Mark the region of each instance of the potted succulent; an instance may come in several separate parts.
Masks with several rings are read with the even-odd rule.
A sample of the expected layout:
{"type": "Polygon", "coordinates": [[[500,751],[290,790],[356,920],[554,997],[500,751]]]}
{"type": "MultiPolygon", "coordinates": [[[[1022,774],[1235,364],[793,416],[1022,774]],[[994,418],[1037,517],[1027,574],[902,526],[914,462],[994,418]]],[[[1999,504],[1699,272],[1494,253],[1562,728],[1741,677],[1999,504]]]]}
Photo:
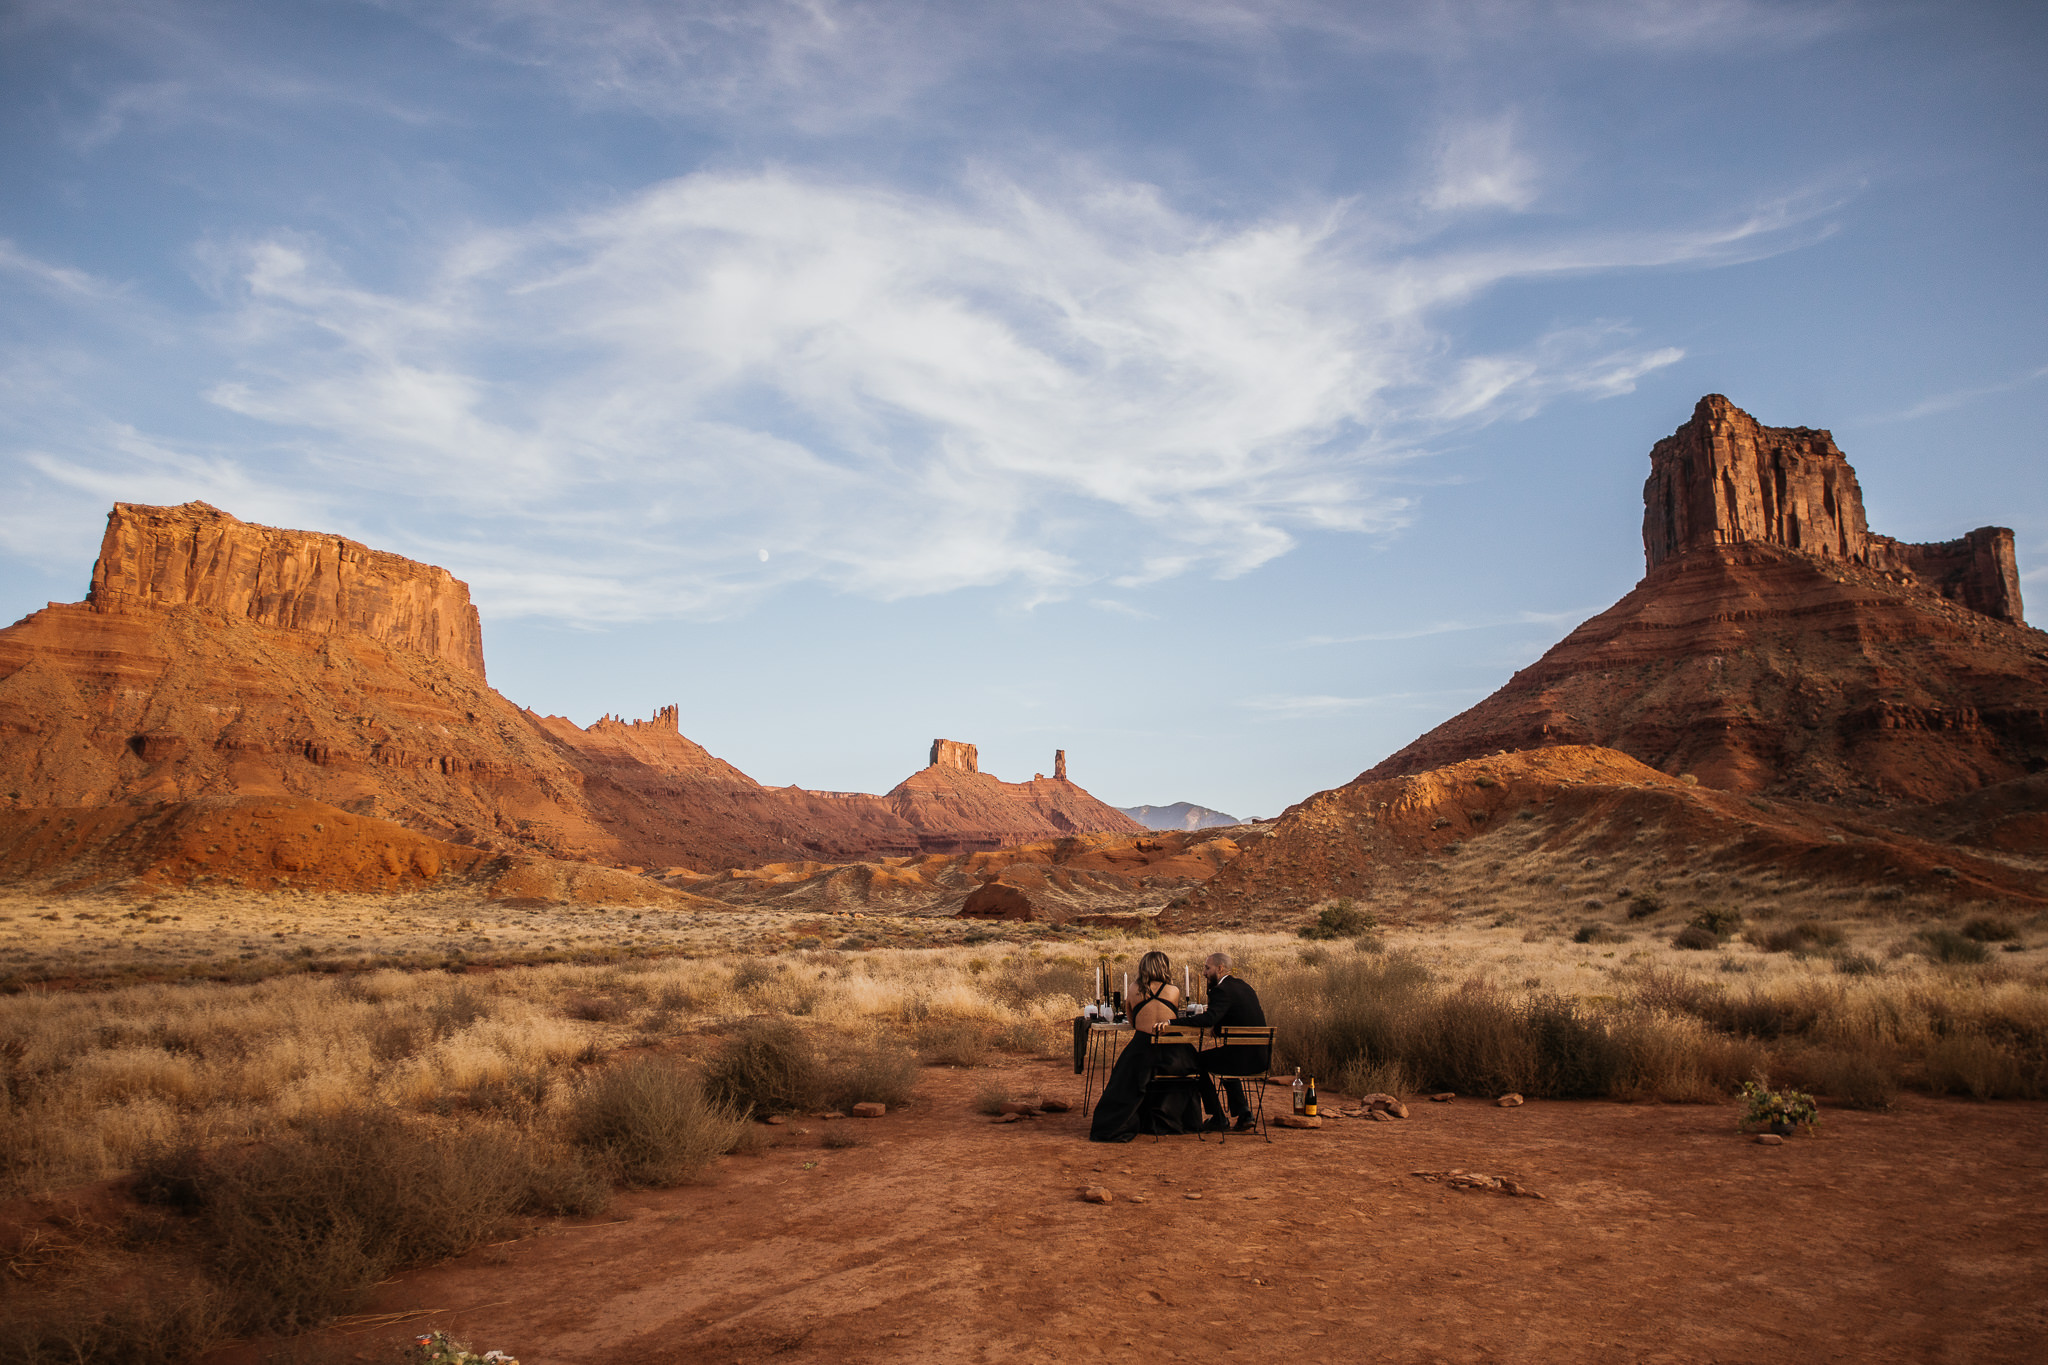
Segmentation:
{"type": "Polygon", "coordinates": [[[1745,1131],[1762,1130],[1789,1138],[1802,1128],[1810,1130],[1819,1123],[1818,1105],[1811,1095],[1794,1090],[1772,1090],[1759,1081],[1744,1082],[1740,1095],[1744,1105],[1744,1113],[1739,1126],[1745,1131]]]}

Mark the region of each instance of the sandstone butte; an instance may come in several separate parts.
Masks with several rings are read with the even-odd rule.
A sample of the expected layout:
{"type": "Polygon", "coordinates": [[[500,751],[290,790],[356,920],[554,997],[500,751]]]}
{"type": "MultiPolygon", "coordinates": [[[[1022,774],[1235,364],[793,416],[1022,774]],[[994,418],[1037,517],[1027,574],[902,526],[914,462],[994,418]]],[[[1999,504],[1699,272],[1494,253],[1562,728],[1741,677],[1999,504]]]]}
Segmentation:
{"type": "Polygon", "coordinates": [[[1715,788],[1866,806],[1940,802],[2048,767],[2048,635],[2024,624],[2012,531],[1989,526],[1942,544],[1906,544],[1868,531],[1857,476],[1827,430],[1765,427],[1720,395],[1708,395],[1676,433],[1654,445],[1645,493],[1645,576],[1625,598],[1585,623],[1489,697],[1368,770],[1365,780],[1416,774],[1497,752],[1557,745],[1599,745],[1620,751],[1667,775],[1691,774],[1715,788]]]}
{"type": "MultiPolygon", "coordinates": [[[[1142,827],[1063,777],[1009,784],[979,771],[973,746],[936,741],[929,766],[883,796],[764,787],[682,735],[674,706],[647,720],[602,719],[588,728],[516,707],[487,684],[479,618],[465,585],[447,572],[332,535],[255,526],[197,501],[176,507],[114,506],[85,602],[50,605],[0,632],[0,817],[15,829],[39,811],[182,805],[201,812],[229,803],[267,802],[279,812],[308,803],[401,826],[435,845],[421,860],[395,854],[406,876],[477,853],[528,853],[628,867],[735,868],[795,858],[828,860],[965,853],[1089,832],[1143,833],[1142,827]]],[[[217,817],[117,818],[128,840],[180,841],[187,824],[217,817]]],[[[305,861],[297,884],[319,883],[318,858],[304,848],[280,856],[305,861]]],[[[56,845],[46,838],[31,862],[47,870],[56,845]]]]}

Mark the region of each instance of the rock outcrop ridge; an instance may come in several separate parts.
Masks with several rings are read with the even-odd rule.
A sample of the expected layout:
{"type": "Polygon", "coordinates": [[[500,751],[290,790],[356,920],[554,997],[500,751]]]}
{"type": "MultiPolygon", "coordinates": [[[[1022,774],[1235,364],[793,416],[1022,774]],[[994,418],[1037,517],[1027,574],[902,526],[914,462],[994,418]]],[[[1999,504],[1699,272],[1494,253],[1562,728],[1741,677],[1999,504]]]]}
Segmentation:
{"type": "Polygon", "coordinates": [[[1498,752],[1556,745],[1607,745],[1668,774],[1690,773],[1714,787],[1815,799],[1888,804],[1944,801],[2048,767],[2048,635],[2023,624],[2010,532],[1987,527],[1953,542],[1909,546],[1868,531],[1855,473],[1826,431],[1764,427],[1717,395],[1708,395],[1685,426],[1655,447],[1645,495],[1646,576],[1620,603],[1583,624],[1491,696],[1367,771],[1367,780],[1414,774],[1498,752]]]}
{"type": "Polygon", "coordinates": [[[485,677],[480,620],[466,585],[447,571],[333,535],[280,529],[248,523],[196,500],[173,508],[117,503],[111,511],[86,602],[98,614],[118,614],[132,609],[189,606],[271,627],[324,635],[354,635],[423,653],[485,677]]]}
{"type": "Polygon", "coordinates": [[[517,708],[486,684],[479,621],[463,584],[444,571],[334,537],[251,525],[200,503],[168,508],[115,507],[87,602],[53,605],[0,632],[0,809],[65,809],[267,797],[312,800],[466,847],[602,862],[621,867],[737,868],[796,858],[840,860],[980,850],[1085,832],[1135,833],[1139,827],[1068,782],[1005,783],[979,771],[973,745],[956,745],[889,796],[766,788],[684,736],[673,705],[642,721],[606,716],[587,728],[517,708]]]}
{"type": "Polygon", "coordinates": [[[1650,475],[1645,485],[1643,536],[1647,570],[1697,547],[1766,544],[1818,557],[1852,561],[1901,578],[1996,619],[2019,623],[2023,616],[2013,534],[2009,528],[1982,527],[1951,543],[1910,544],[1868,531],[1859,479],[1828,430],[1765,427],[1722,395],[1701,398],[1690,421],[1652,447],[1650,475]]]}

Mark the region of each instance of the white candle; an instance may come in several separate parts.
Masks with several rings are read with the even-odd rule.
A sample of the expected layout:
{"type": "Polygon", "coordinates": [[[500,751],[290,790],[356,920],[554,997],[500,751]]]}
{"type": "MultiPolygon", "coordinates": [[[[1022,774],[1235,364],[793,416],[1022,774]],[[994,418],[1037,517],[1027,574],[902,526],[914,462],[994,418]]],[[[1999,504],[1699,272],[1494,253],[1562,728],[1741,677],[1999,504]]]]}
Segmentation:
{"type": "Polygon", "coordinates": [[[1102,965],[1098,961],[1097,983],[1097,999],[1100,1000],[1103,994],[1102,975],[1102,965]]]}
{"type": "Polygon", "coordinates": [[[1186,1003],[1189,998],[1189,993],[1191,989],[1191,969],[1188,964],[1184,964],[1184,983],[1183,1002],[1186,1003]]]}
{"type": "Polygon", "coordinates": [[[1129,975],[1126,971],[1123,978],[1123,994],[1126,1001],[1130,999],[1129,975]]]}

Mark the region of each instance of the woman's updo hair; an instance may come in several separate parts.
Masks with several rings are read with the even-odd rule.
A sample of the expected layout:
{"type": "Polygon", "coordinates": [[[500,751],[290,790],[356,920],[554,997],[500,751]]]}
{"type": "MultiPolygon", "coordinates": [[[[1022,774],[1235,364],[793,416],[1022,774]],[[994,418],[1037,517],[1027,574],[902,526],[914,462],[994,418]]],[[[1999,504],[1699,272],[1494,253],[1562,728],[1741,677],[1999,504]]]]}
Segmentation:
{"type": "Polygon", "coordinates": [[[1137,978],[1140,985],[1152,982],[1170,982],[1170,960],[1166,954],[1157,950],[1145,953],[1138,962],[1137,978]]]}

